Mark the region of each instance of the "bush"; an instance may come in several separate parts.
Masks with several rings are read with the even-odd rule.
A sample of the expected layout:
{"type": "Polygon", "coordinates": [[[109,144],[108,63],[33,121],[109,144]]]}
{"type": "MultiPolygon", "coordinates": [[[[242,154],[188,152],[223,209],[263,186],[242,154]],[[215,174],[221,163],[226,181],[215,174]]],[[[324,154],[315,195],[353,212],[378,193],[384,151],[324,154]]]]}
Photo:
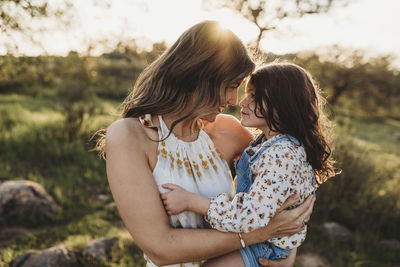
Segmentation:
{"type": "MultiPolygon", "coordinates": [[[[350,136],[340,136],[336,141],[336,149],[334,157],[336,158],[338,167],[342,169],[342,173],[322,185],[318,191],[317,197],[316,208],[312,217],[319,221],[335,221],[344,224],[354,231],[362,232],[372,234],[371,238],[375,241],[382,238],[389,239],[400,236],[400,230],[398,226],[400,223],[400,193],[396,187],[388,188],[388,181],[394,181],[398,179],[398,174],[386,164],[391,164],[382,160],[383,156],[376,153],[371,153],[370,149],[363,147],[358,139],[350,136]]],[[[397,158],[398,163],[400,165],[400,159],[397,158]]]]}

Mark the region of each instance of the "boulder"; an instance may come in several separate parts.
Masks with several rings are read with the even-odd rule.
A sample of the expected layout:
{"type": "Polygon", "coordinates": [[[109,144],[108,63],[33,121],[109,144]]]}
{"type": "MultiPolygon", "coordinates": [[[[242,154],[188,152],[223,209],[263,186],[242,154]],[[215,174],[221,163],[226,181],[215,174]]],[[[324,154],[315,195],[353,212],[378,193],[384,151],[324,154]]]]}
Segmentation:
{"type": "Polygon", "coordinates": [[[26,221],[31,221],[42,220],[53,216],[58,212],[58,207],[53,199],[40,184],[26,180],[19,180],[15,181],[7,181],[1,184],[0,185],[0,223],[7,221],[14,221],[15,218],[19,218],[19,221],[26,219],[26,221]]]}
{"type": "Polygon", "coordinates": [[[110,198],[108,195],[104,194],[99,194],[98,196],[97,194],[96,201],[101,202],[107,202],[110,198]]]}
{"type": "Polygon", "coordinates": [[[296,258],[296,263],[300,265],[298,266],[305,267],[331,267],[332,265],[323,257],[318,254],[314,253],[300,253],[302,254],[298,254],[296,258]]]}
{"type": "Polygon", "coordinates": [[[336,240],[348,242],[353,240],[353,236],[352,232],[349,229],[342,225],[338,223],[334,222],[325,222],[322,226],[322,231],[324,235],[328,236],[328,237],[336,240]]]}
{"type": "Polygon", "coordinates": [[[110,253],[112,248],[117,241],[118,241],[118,237],[114,237],[110,238],[102,238],[96,239],[90,242],[88,245],[83,248],[82,252],[84,256],[88,256],[94,258],[98,260],[105,261],[110,257],[110,253]]]}
{"type": "Polygon", "coordinates": [[[79,266],[78,252],[72,251],[68,249],[64,246],[57,246],[41,251],[35,251],[31,250],[27,251],[17,258],[11,263],[11,267],[74,267],[79,266]]]}

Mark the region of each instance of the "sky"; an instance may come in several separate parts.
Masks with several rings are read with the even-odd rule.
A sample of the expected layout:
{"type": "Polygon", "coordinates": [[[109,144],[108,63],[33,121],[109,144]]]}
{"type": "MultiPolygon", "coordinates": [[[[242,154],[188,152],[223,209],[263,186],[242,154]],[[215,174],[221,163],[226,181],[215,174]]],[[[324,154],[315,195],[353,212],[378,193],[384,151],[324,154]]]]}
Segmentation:
{"type": "MultiPolygon", "coordinates": [[[[117,0],[111,1],[109,6],[101,0],[96,0],[98,5],[93,5],[93,1],[72,0],[74,5],[73,18],[69,29],[64,29],[51,20],[47,22],[48,30],[36,36],[44,50],[49,54],[56,54],[65,55],[71,50],[84,51],[89,43],[99,43],[103,40],[107,40],[112,45],[123,39],[137,39],[140,46],[147,47],[153,42],[165,41],[170,45],[186,29],[198,22],[208,19],[218,20],[233,31],[245,42],[256,39],[258,32],[256,27],[231,10],[204,10],[201,0],[117,0]]],[[[350,4],[343,8],[332,9],[328,14],[310,15],[298,20],[287,20],[280,23],[277,31],[267,32],[260,46],[266,51],[280,54],[305,50],[320,50],[335,44],[345,48],[354,49],[363,49],[372,56],[386,54],[392,54],[400,60],[400,15],[400,0],[350,0],[350,4]]],[[[43,53],[43,49],[30,45],[21,37],[17,39],[22,53],[32,55],[43,53]]],[[[0,44],[0,53],[5,53],[0,44]]],[[[104,52],[98,48],[97,53],[104,52]]]]}

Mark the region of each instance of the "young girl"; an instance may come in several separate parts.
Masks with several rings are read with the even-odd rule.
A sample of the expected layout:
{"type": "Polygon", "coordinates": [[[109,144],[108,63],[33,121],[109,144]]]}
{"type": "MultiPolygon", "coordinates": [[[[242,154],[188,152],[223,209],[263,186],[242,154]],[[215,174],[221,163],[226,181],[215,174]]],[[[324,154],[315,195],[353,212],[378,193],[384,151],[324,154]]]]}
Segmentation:
{"type": "Polygon", "coordinates": [[[320,184],[335,174],[329,157],[331,152],[325,132],[325,119],[319,92],[309,73],[295,64],[283,63],[275,63],[260,68],[251,75],[246,87],[246,96],[240,103],[243,126],[257,128],[263,133],[244,151],[240,159],[235,162],[237,177],[236,195],[231,201],[226,193],[210,198],[195,194],[173,184],[166,184],[162,186],[172,191],[161,195],[162,199],[169,216],[188,210],[204,215],[213,228],[225,232],[238,232],[242,246],[241,251],[228,254],[207,262],[207,266],[226,265],[228,261],[230,266],[258,266],[258,257],[273,259],[286,258],[292,249],[298,247],[305,239],[306,229],[288,237],[271,239],[266,242],[247,246],[242,238],[241,233],[246,233],[260,227],[265,226],[290,195],[294,193],[298,194],[299,200],[295,206],[300,205],[306,198],[315,191],[315,183],[320,184]]]}

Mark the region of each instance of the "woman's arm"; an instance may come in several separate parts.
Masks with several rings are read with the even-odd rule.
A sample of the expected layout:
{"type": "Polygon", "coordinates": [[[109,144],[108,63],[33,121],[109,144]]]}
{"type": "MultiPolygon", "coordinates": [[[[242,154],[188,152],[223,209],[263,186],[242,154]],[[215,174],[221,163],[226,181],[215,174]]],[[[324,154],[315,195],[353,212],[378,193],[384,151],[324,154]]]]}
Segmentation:
{"type": "MultiPolygon", "coordinates": [[[[190,192],[175,184],[164,184],[163,187],[172,191],[160,195],[168,215],[173,215],[178,214],[184,211],[192,211],[205,216],[210,214],[209,210],[210,206],[210,198],[190,192]]],[[[305,239],[307,231],[307,226],[305,226],[303,230],[293,235],[280,238],[274,238],[267,240],[276,246],[287,249],[292,249],[301,245],[305,239]]],[[[232,216],[229,215],[225,218],[223,212],[218,213],[213,215],[219,217],[215,220],[224,222],[224,224],[220,223],[223,228],[222,231],[241,232],[243,227],[249,224],[242,219],[233,224],[232,216]],[[229,227],[237,225],[232,229],[229,227]]],[[[251,219],[250,222],[254,222],[249,226],[255,229],[267,225],[262,220],[258,221],[251,219]]],[[[229,199],[224,200],[219,200],[215,202],[220,206],[231,205],[229,199]]],[[[271,198],[271,202],[276,202],[276,198],[271,198]]],[[[241,193],[243,199],[243,194],[248,195],[244,193],[241,193]]],[[[231,207],[236,209],[236,206],[231,207]]],[[[243,206],[241,203],[241,210],[243,206]]]]}
{"type": "MultiPolygon", "coordinates": [[[[147,144],[151,142],[144,133],[137,119],[123,119],[112,124],[108,129],[106,138],[107,172],[108,181],[116,204],[126,227],[138,245],[155,264],[162,265],[202,260],[218,256],[241,248],[237,233],[223,233],[215,230],[199,229],[172,229],[162,204],[158,189],[155,183],[149,163],[149,158],[145,152],[150,150],[147,144]]],[[[258,243],[271,238],[283,236],[295,233],[302,229],[302,221],[311,215],[313,204],[313,199],[309,199],[305,204],[291,211],[282,211],[272,218],[270,223],[267,227],[242,235],[247,245],[258,243]]],[[[295,203],[288,201],[287,206],[293,205],[295,203]]]]}
{"type": "MultiPolygon", "coordinates": [[[[162,204],[158,189],[155,183],[149,163],[149,159],[145,151],[150,148],[146,145],[150,143],[136,119],[123,119],[112,124],[107,131],[106,144],[106,161],[108,181],[116,204],[126,227],[139,246],[155,264],[162,265],[194,261],[215,257],[240,248],[240,243],[237,234],[231,233],[224,233],[213,230],[199,229],[172,229],[162,204]]],[[[261,231],[247,234],[243,236],[247,244],[254,244],[286,233],[301,228],[301,222],[298,215],[307,216],[311,215],[310,204],[288,216],[278,217],[275,224],[270,225],[261,231]]]]}

